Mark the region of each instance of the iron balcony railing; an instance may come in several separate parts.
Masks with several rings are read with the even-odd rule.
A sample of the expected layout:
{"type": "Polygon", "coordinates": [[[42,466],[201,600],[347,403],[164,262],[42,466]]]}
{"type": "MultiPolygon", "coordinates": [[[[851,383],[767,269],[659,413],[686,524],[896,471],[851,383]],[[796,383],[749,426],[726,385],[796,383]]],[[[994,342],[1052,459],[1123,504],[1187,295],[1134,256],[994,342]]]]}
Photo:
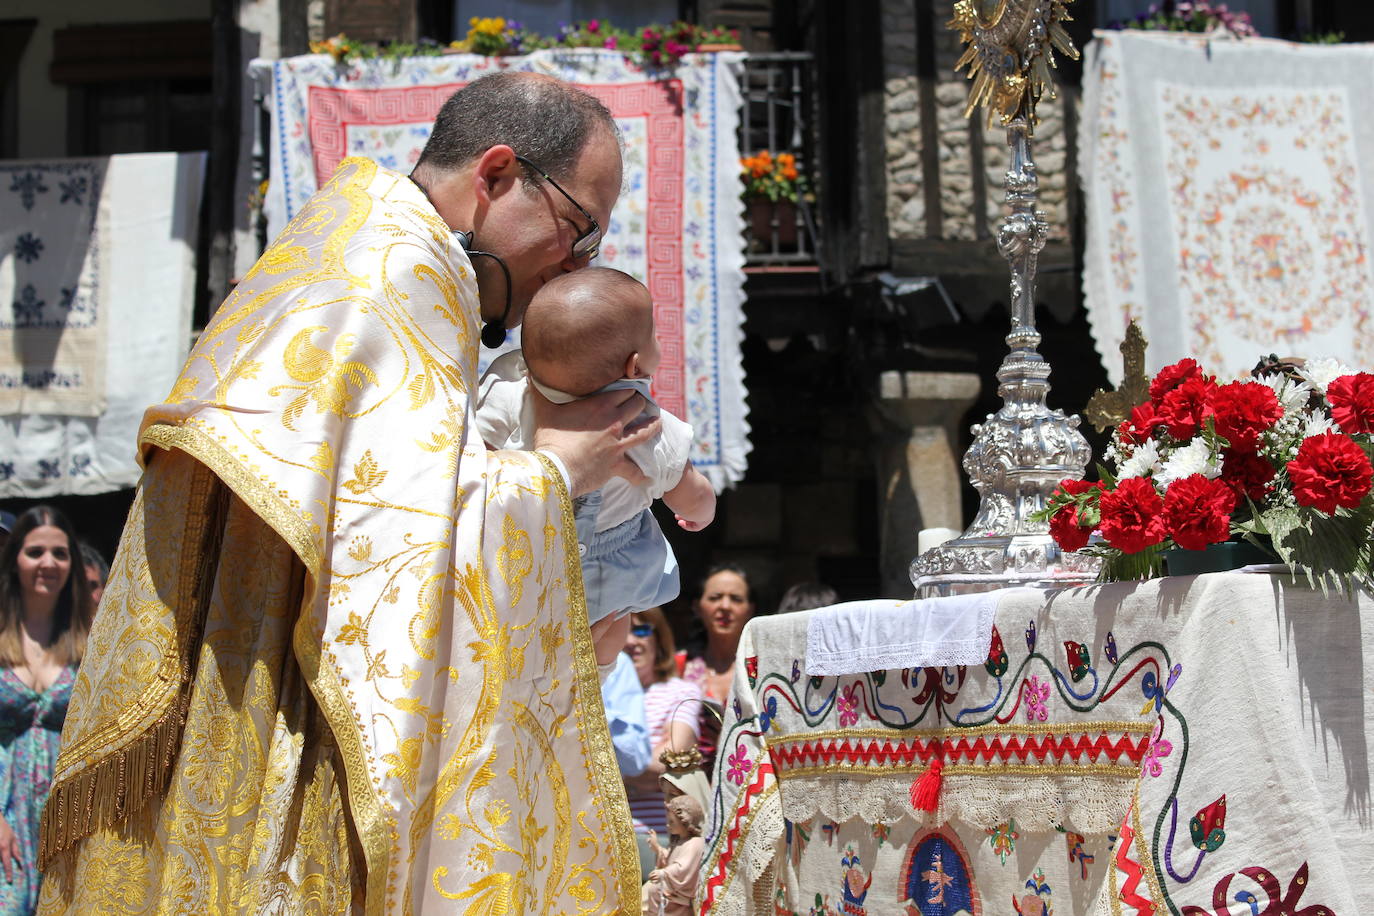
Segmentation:
{"type": "Polygon", "coordinates": [[[815,218],[815,195],[820,190],[814,171],[814,90],[815,74],[813,54],[804,52],[775,52],[749,55],[745,62],[743,78],[744,107],[739,132],[741,156],[752,156],[765,149],[775,156],[781,153],[792,153],[803,185],[795,204],[786,199],[775,203],[764,199],[749,200],[746,225],[748,266],[805,265],[817,263],[817,238],[815,218]]]}

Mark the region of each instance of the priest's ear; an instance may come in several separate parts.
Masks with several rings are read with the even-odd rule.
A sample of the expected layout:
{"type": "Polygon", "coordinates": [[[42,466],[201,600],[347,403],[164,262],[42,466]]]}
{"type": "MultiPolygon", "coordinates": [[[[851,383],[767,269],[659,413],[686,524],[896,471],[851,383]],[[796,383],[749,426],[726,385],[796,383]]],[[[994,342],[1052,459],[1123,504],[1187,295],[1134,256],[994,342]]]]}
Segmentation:
{"type": "Polygon", "coordinates": [[[504,192],[510,184],[521,177],[522,169],[512,148],[502,143],[491,147],[478,158],[473,173],[473,190],[479,201],[486,202],[504,192]]]}
{"type": "Polygon", "coordinates": [[[637,351],[630,354],[625,363],[623,377],[631,379],[645,377],[648,375],[643,372],[641,366],[640,355],[637,351]]]}

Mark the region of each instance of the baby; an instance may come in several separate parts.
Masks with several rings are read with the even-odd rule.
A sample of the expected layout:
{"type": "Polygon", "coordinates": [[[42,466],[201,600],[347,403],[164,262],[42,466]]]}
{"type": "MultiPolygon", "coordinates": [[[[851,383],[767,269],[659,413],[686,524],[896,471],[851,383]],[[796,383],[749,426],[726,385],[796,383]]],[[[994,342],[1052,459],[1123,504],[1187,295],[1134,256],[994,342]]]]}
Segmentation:
{"type": "Polygon", "coordinates": [[[601,489],[578,499],[575,507],[588,617],[594,628],[599,666],[613,665],[628,633],[631,612],[662,605],[676,597],[680,587],[676,560],[649,508],[653,500],[661,497],[685,530],[699,531],[713,521],[716,498],[710,482],[692,466],[689,456],[693,433],[690,425],[648,401],[649,383],[661,357],[654,333],[652,302],[646,287],[625,273],[607,268],[587,268],[557,277],[542,287],[530,302],[522,328],[522,350],[495,359],[478,386],[477,427],[485,443],[492,448],[531,448],[535,431],[533,398],[542,396],[555,403],[566,403],[606,390],[633,388],[648,399],[646,415],[661,417],[661,434],[626,453],[647,479],[637,483],[615,476],[601,489]]]}

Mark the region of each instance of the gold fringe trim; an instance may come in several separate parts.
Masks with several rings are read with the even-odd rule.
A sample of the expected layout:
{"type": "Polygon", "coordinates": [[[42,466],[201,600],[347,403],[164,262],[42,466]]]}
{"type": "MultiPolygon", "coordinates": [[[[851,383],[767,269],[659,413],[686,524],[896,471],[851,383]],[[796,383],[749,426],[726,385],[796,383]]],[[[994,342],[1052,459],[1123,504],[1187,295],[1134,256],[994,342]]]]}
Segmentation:
{"type": "Polygon", "coordinates": [[[141,809],[155,796],[160,796],[165,789],[179,745],[190,698],[190,690],[183,690],[170,707],[146,732],[127,747],[53,788],[43,811],[40,831],[39,870],[45,872],[55,857],[71,849],[80,841],[101,828],[112,826],[141,809]]]}
{"type": "Polygon", "coordinates": [[[187,628],[185,649],[179,658],[180,684],[174,699],[159,718],[129,744],[52,787],[40,819],[39,870],[45,872],[54,858],[67,852],[97,830],[113,826],[164,793],[177,756],[193,688],[192,666],[198,658],[201,634],[217,572],[229,491],[203,463],[192,462],[191,496],[184,531],[182,567],[176,594],[179,608],[190,608],[193,615],[187,628]]]}

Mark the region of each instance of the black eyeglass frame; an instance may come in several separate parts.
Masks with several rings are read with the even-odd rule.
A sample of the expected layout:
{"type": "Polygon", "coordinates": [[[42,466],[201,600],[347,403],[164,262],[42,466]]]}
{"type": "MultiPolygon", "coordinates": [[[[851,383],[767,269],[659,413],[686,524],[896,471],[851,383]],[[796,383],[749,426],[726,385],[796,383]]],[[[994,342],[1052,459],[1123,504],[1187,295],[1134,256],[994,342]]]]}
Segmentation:
{"type": "Polygon", "coordinates": [[[591,260],[597,256],[602,239],[602,232],[599,223],[594,216],[564,189],[546,172],[536,164],[524,157],[517,154],[515,157],[518,162],[538,175],[567,199],[589,222],[589,226],[578,234],[571,245],[571,255],[574,260],[591,260]],[[583,245],[588,239],[592,239],[589,245],[583,245]],[[585,250],[578,251],[581,245],[585,250]]]}

